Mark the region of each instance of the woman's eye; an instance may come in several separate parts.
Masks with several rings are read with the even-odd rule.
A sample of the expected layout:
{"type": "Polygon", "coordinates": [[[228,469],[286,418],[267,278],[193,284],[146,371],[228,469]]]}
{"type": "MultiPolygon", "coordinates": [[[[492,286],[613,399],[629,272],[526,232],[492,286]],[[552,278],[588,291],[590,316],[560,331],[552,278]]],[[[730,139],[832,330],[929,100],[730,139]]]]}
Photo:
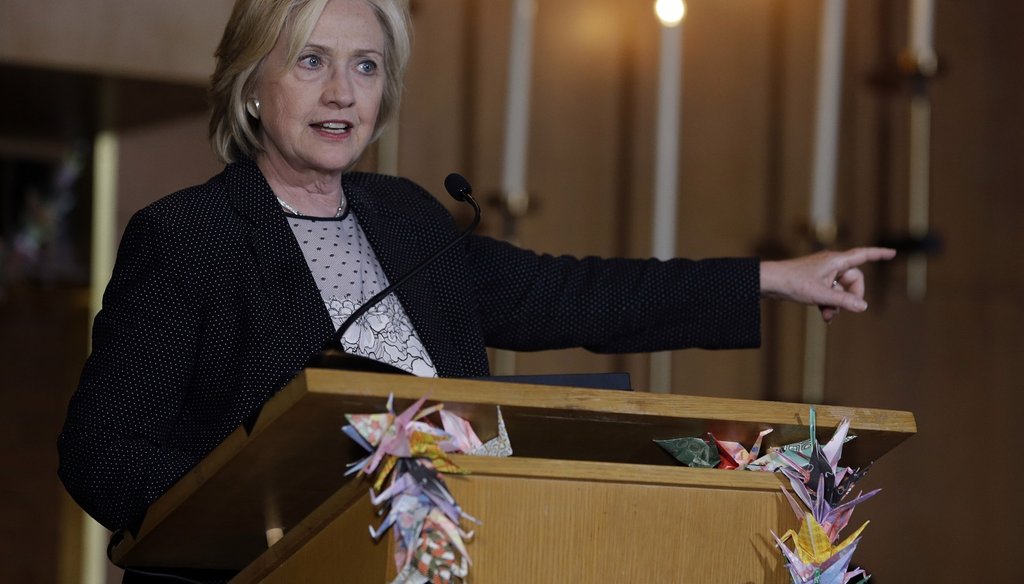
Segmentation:
{"type": "Polygon", "coordinates": [[[319,68],[322,64],[322,60],[319,56],[315,55],[305,55],[300,60],[300,64],[305,67],[312,69],[319,68]]]}
{"type": "Polygon", "coordinates": [[[365,74],[372,74],[376,72],[378,68],[377,63],[368,60],[360,62],[357,66],[357,70],[365,74]]]}

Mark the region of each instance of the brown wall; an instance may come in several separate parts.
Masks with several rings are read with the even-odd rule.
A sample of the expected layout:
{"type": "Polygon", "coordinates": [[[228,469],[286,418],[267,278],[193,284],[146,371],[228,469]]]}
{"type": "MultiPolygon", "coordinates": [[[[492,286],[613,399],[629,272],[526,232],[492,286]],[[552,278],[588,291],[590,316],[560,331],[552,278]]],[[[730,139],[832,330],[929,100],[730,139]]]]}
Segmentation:
{"type": "MultiPolygon", "coordinates": [[[[1024,241],[1017,226],[1024,214],[1021,137],[1024,133],[1024,80],[1010,61],[1024,49],[1017,27],[1024,22],[1024,7],[1019,2],[938,2],[937,39],[947,70],[934,86],[933,157],[931,222],[944,241],[943,252],[928,262],[928,293],[924,303],[909,302],[903,292],[904,270],[899,264],[876,286],[875,313],[856,322],[830,346],[829,376],[836,402],[913,410],[918,417],[919,435],[880,462],[870,482],[886,490],[864,510],[873,520],[858,555],[888,581],[1015,581],[1005,561],[1021,543],[1016,519],[1022,516],[1021,500],[1012,494],[1023,475],[1018,465],[1006,465],[999,445],[1014,443],[1018,415],[1024,411],[1024,364],[1019,357],[1024,349],[1024,277],[1021,273],[1024,241]],[[907,560],[914,553],[931,557],[924,565],[907,560]],[[895,554],[901,543],[911,548],[895,554]]],[[[862,89],[854,99],[860,106],[850,115],[857,121],[849,150],[865,170],[851,177],[850,226],[867,238],[878,222],[894,230],[906,217],[905,178],[899,165],[905,161],[905,102],[871,102],[869,92],[862,89]],[[895,148],[887,159],[884,148],[895,148]]],[[[858,33],[865,47],[857,66],[868,70],[878,60],[868,43],[878,46],[877,29],[887,12],[880,1],[858,33]]],[[[898,14],[890,16],[897,31],[903,27],[898,14]]]]}
{"type": "Polygon", "coordinates": [[[132,0],[4,0],[0,5],[0,60],[39,67],[178,81],[188,83],[203,83],[212,70],[212,54],[231,8],[232,0],[176,0],[172,1],[132,0]]]}
{"type": "MultiPolygon", "coordinates": [[[[1014,0],[938,1],[936,40],[945,71],[934,83],[932,223],[945,245],[929,262],[928,294],[922,303],[906,300],[904,262],[868,271],[870,311],[862,316],[843,315],[827,331],[826,402],[915,411],[920,433],[880,462],[864,485],[885,489],[854,520],[872,519],[856,559],[877,573],[874,581],[1004,581],[1010,578],[1009,552],[1020,539],[1013,523],[1022,511],[1011,491],[1023,478],[1012,458],[1014,418],[1020,412],[1024,318],[1020,236],[1024,86],[1016,62],[1024,47],[1017,29],[1024,21],[1024,5],[1014,0]]],[[[801,253],[811,248],[806,232],[820,1],[814,0],[689,0],[686,24],[678,247],[684,256],[801,253]]],[[[649,251],[658,29],[647,4],[620,0],[539,0],[528,184],[536,204],[521,226],[520,242],[539,251],[645,256],[649,251]]],[[[414,2],[417,39],[401,121],[400,171],[438,194],[445,174],[459,169],[485,197],[500,185],[509,0],[422,0],[414,2]]],[[[906,219],[907,96],[904,87],[884,85],[905,38],[906,2],[863,0],[849,3],[838,190],[841,245],[867,244],[900,230],[906,219]]],[[[673,355],[675,392],[798,401],[802,382],[804,311],[796,307],[764,304],[764,348],[739,352],[684,351],[673,355]]],[[[204,149],[201,113],[132,125],[125,133],[122,182],[130,209],[160,194],[200,180],[216,167],[204,149]]],[[[638,388],[647,387],[646,356],[594,356],[581,350],[520,356],[524,372],[629,370],[638,388]]],[[[498,213],[491,209],[484,229],[499,233],[498,213]]],[[[12,54],[0,40],[0,60],[12,54]]]]}

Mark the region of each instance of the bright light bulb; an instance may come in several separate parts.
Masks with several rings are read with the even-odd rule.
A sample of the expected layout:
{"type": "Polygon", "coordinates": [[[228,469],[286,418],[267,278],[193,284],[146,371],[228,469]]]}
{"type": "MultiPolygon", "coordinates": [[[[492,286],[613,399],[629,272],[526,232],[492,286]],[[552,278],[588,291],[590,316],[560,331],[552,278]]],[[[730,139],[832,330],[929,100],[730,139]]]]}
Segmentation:
{"type": "Polygon", "coordinates": [[[675,27],[681,22],[685,15],[686,10],[685,3],[681,0],[657,0],[655,4],[655,12],[662,24],[667,27],[675,27]]]}

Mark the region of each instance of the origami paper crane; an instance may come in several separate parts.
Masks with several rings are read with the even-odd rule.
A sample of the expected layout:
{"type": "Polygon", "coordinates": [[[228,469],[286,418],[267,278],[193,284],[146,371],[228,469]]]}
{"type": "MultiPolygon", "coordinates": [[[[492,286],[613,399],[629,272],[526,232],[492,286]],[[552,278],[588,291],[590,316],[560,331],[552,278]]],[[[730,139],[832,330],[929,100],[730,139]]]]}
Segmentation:
{"type": "Polygon", "coordinates": [[[782,538],[772,535],[788,561],[787,565],[794,583],[801,584],[806,582],[843,584],[862,574],[864,570],[846,570],[866,523],[839,544],[835,544],[841,531],[846,527],[856,505],[874,496],[880,489],[859,495],[851,500],[843,502],[855,483],[865,475],[870,465],[861,470],[838,466],[843,444],[848,440],[849,420],[844,418],[827,444],[821,446],[816,437],[816,415],[813,407],[810,411],[810,454],[804,465],[796,459],[782,456],[779,469],[789,480],[794,492],[807,509],[802,509],[795,499],[783,488],[783,492],[801,523],[800,534],[789,530],[782,538]],[[795,550],[791,550],[783,543],[789,539],[795,540],[795,550]]]}
{"type": "Polygon", "coordinates": [[[867,527],[867,522],[840,544],[833,546],[824,530],[814,519],[812,515],[806,514],[799,535],[790,530],[780,538],[772,534],[788,561],[787,567],[795,584],[844,584],[865,573],[862,569],[846,572],[853,554],[860,540],[859,534],[867,527]],[[787,539],[795,540],[795,550],[791,550],[784,544],[787,539]]]}
{"type": "Polygon", "coordinates": [[[688,466],[700,468],[713,468],[742,470],[755,460],[761,448],[763,438],[774,430],[769,428],[760,432],[754,444],[749,452],[738,442],[717,440],[709,431],[707,439],[688,437],[654,441],[680,462],[688,466]]]}
{"type": "MultiPolygon", "coordinates": [[[[774,472],[792,463],[798,466],[804,466],[809,465],[813,447],[810,438],[802,441],[779,446],[772,447],[762,456],[748,465],[748,470],[760,470],[774,472]]],[[[843,441],[845,443],[855,439],[855,435],[847,434],[843,441]]]]}
{"type": "Polygon", "coordinates": [[[370,491],[371,503],[380,507],[381,523],[378,527],[369,526],[370,536],[377,539],[391,528],[395,539],[395,559],[398,575],[392,584],[447,584],[467,575],[470,562],[465,541],[475,535],[460,528],[462,520],[480,522],[464,512],[449,491],[440,473],[465,473],[450,458],[449,454],[460,452],[494,451],[506,455],[511,454],[511,447],[499,408],[498,413],[498,438],[483,444],[467,421],[445,410],[441,404],[423,408],[426,398],[419,399],[400,414],[394,412],[393,399],[389,397],[385,413],[345,415],[348,422],[342,431],[369,452],[367,456],[351,464],[346,474],[363,473],[374,475],[374,483],[370,491]],[[440,416],[442,428],[431,424],[427,418],[436,413],[440,416]]]}
{"type": "Polygon", "coordinates": [[[685,437],[665,440],[653,440],[657,444],[669,453],[678,461],[687,466],[698,468],[714,468],[718,466],[721,460],[716,446],[708,440],[694,437],[685,437]]]}
{"type": "Polygon", "coordinates": [[[721,441],[716,439],[710,432],[709,435],[716,445],[721,457],[721,461],[718,468],[743,470],[747,465],[758,457],[764,436],[772,432],[774,429],[768,428],[760,432],[754,444],[749,452],[739,442],[721,441]]]}
{"type": "Polygon", "coordinates": [[[473,455],[499,457],[510,457],[513,453],[511,444],[501,412],[500,406],[497,406],[497,425],[498,435],[480,446],[473,448],[468,454],[473,455]]]}
{"type": "Polygon", "coordinates": [[[822,526],[818,523],[810,513],[805,513],[799,534],[789,529],[781,538],[777,538],[779,543],[782,544],[789,539],[794,539],[796,546],[796,552],[800,562],[808,564],[822,564],[828,560],[834,555],[855,541],[870,522],[866,522],[845,540],[834,546],[822,526]]]}

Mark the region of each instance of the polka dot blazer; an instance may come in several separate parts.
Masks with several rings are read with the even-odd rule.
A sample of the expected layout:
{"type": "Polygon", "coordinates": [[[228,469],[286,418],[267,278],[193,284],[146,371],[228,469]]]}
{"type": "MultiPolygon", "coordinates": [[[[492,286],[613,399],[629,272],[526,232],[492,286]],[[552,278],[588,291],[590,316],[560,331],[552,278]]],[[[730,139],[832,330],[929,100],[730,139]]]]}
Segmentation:
{"type": "MultiPolygon", "coordinates": [[[[256,164],[247,160],[232,164],[205,184],[172,194],[138,212],[129,222],[120,245],[116,265],[94,325],[93,346],[59,438],[60,477],[76,501],[103,525],[114,530],[140,520],[146,507],[278,391],[326,344],[333,332],[328,312],[282,211],[256,164]]],[[[558,257],[536,254],[490,238],[473,236],[405,284],[398,295],[441,377],[487,375],[486,345],[523,351],[581,346],[597,352],[655,351],[688,347],[737,348],[759,344],[759,270],[756,259],[678,260],[667,261],[558,257]]],[[[343,178],[344,190],[388,278],[393,281],[454,236],[457,229],[451,216],[430,194],[406,179],[352,172],[343,178]]]]}

